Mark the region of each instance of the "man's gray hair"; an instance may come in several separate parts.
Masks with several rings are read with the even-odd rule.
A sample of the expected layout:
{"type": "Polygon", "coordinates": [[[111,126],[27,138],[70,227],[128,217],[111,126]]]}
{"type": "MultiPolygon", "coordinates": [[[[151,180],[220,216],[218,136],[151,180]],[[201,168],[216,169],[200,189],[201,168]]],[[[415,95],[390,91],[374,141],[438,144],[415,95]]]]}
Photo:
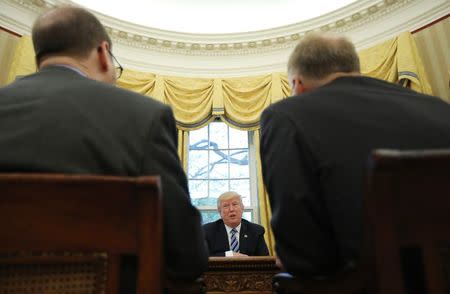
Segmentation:
{"type": "Polygon", "coordinates": [[[236,192],[232,191],[228,191],[220,195],[217,200],[217,206],[218,210],[220,210],[220,206],[222,201],[227,200],[228,200],[235,197],[239,197],[240,203],[243,208],[243,204],[241,195],[236,192]]]}
{"type": "Polygon", "coordinates": [[[303,38],[295,48],[290,57],[288,63],[288,74],[301,74],[305,79],[319,80],[324,78],[331,74],[339,72],[349,73],[354,72],[360,72],[360,67],[359,58],[352,42],[343,37],[333,36],[328,34],[310,33],[303,38]]]}

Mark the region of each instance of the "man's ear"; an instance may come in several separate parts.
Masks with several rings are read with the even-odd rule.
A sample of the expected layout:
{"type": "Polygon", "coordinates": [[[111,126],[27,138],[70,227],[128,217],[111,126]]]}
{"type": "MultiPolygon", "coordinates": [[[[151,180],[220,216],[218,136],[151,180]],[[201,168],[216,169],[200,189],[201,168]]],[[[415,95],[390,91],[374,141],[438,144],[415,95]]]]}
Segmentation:
{"type": "Polygon", "coordinates": [[[290,77],[290,81],[291,87],[292,95],[298,95],[304,92],[305,90],[304,85],[299,75],[295,74],[290,77]]]}
{"type": "Polygon", "coordinates": [[[103,72],[107,72],[109,69],[109,68],[111,65],[109,50],[109,46],[108,42],[104,41],[103,40],[97,50],[100,68],[103,72]]]}

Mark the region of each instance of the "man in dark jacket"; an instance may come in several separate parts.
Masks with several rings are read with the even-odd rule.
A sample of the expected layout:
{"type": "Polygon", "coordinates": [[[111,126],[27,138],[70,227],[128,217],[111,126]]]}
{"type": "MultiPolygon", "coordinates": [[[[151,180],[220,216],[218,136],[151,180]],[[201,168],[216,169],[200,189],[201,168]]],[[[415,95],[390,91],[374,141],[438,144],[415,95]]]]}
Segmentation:
{"type": "Polygon", "coordinates": [[[0,90],[0,172],[38,172],[132,176],[151,175],[160,175],[162,183],[163,205],[163,234],[166,277],[175,280],[191,281],[200,276],[207,266],[207,253],[199,213],[191,203],[188,192],[187,181],[177,154],[177,134],[174,117],[170,108],[150,98],[114,86],[116,79],[121,73],[121,67],[115,68],[111,41],[104,28],[94,15],[83,9],[72,7],[60,7],[48,11],[38,18],[33,27],[32,35],[38,69],[37,73],[21,78],[0,90]]]}
{"type": "Polygon", "coordinates": [[[217,201],[218,210],[222,218],[214,222],[208,223],[203,226],[210,256],[260,256],[269,255],[268,249],[265,242],[264,237],[265,230],[262,226],[250,222],[242,218],[244,207],[241,196],[235,192],[230,191],[222,194],[217,201]]]}
{"type": "Polygon", "coordinates": [[[303,38],[294,50],[288,62],[288,75],[294,97],[288,98],[267,108],[261,118],[261,155],[264,181],[268,191],[272,212],[272,225],[276,242],[276,252],[287,271],[303,277],[308,276],[332,274],[348,267],[358,258],[362,236],[362,215],[363,185],[367,161],[371,151],[378,148],[407,149],[433,149],[450,147],[450,106],[439,98],[424,95],[378,79],[361,76],[358,56],[352,43],[344,38],[320,34],[309,34],[303,38]]]}

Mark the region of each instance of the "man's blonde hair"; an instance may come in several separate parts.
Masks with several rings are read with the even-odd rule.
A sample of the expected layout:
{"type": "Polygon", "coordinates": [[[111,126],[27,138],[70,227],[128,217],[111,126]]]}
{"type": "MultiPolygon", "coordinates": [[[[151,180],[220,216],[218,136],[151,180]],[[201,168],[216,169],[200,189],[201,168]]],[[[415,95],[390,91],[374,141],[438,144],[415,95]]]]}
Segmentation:
{"type": "Polygon", "coordinates": [[[222,201],[227,200],[228,200],[235,197],[239,197],[239,200],[242,207],[243,207],[243,204],[241,195],[236,192],[232,191],[228,191],[220,195],[217,200],[217,207],[220,212],[220,206],[222,201]]]}
{"type": "Polygon", "coordinates": [[[316,80],[320,80],[334,73],[341,72],[348,73],[360,71],[360,67],[359,58],[352,42],[345,38],[321,33],[311,33],[303,37],[290,56],[288,63],[288,74],[301,74],[305,79],[316,80]]]}

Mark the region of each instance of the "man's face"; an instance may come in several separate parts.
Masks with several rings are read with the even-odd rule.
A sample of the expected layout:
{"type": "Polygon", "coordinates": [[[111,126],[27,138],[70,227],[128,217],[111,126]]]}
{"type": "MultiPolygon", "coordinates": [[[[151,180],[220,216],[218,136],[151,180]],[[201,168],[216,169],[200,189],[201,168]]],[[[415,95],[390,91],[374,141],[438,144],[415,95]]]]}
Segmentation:
{"type": "Polygon", "coordinates": [[[222,219],[227,226],[234,228],[238,226],[241,222],[243,211],[243,207],[240,201],[240,200],[239,196],[237,196],[226,200],[222,200],[220,205],[220,209],[219,211],[222,219]]]}

